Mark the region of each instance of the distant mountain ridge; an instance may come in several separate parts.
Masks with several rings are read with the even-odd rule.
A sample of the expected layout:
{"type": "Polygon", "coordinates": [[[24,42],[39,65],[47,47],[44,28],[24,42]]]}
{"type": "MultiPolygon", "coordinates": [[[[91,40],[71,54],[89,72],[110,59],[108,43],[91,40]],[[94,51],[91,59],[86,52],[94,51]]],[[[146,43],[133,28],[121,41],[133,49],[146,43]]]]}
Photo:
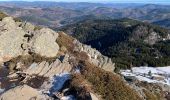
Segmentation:
{"type": "Polygon", "coordinates": [[[168,5],[146,4],[115,4],[89,3],[72,3],[52,2],[0,2],[0,5],[1,11],[5,12],[10,15],[12,16],[21,18],[23,20],[29,21],[35,24],[44,26],[48,26],[54,29],[55,29],[61,26],[76,23],[76,22],[88,19],[107,19],[112,19],[127,18],[136,19],[138,20],[156,24],[163,26],[168,28],[170,26],[168,24],[164,25],[164,24],[160,22],[169,18],[170,18],[170,10],[169,12],[170,6],[168,5]]]}

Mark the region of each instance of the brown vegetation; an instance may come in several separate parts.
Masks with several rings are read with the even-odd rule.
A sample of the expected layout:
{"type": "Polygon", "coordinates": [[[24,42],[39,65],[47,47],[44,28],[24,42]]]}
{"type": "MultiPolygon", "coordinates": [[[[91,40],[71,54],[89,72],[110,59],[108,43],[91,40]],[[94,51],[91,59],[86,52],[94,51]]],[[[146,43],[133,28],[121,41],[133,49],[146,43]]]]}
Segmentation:
{"type": "Polygon", "coordinates": [[[145,89],[143,89],[143,91],[146,97],[146,100],[159,100],[156,96],[149,91],[145,89]]]}
{"type": "Polygon", "coordinates": [[[144,88],[146,88],[142,91],[144,92],[147,99],[148,100],[161,100],[164,98],[161,98],[165,96],[163,96],[164,94],[164,93],[161,87],[156,84],[152,83],[140,82],[135,85],[140,86],[144,88]]]}
{"type": "Polygon", "coordinates": [[[70,83],[70,89],[73,93],[75,96],[77,100],[90,100],[91,96],[90,95],[91,90],[91,86],[89,82],[88,82],[83,78],[81,74],[73,74],[72,77],[72,79],[70,83]]]}
{"type": "Polygon", "coordinates": [[[22,69],[29,67],[31,64],[35,62],[36,63],[43,62],[41,61],[46,61],[50,63],[54,62],[56,59],[56,57],[51,58],[45,57],[35,54],[29,54],[31,55],[19,56],[17,57],[12,59],[9,61],[5,62],[5,65],[11,70],[9,71],[14,71],[18,62],[21,62],[24,66],[22,69]]]}
{"type": "Polygon", "coordinates": [[[1,20],[6,17],[9,16],[5,14],[1,12],[0,12],[0,20],[1,20]]]}
{"type": "Polygon", "coordinates": [[[60,47],[64,46],[65,47],[66,47],[68,51],[73,51],[74,47],[73,40],[75,39],[70,36],[62,32],[58,32],[59,36],[57,39],[58,40],[56,40],[60,47]]]}
{"type": "Polygon", "coordinates": [[[45,77],[36,75],[34,76],[28,80],[26,84],[34,88],[40,88],[43,83],[45,82],[43,81],[45,81],[49,78],[45,77]]]}
{"type": "MultiPolygon", "coordinates": [[[[82,77],[88,81],[92,86],[92,90],[96,93],[102,96],[103,99],[108,100],[137,100],[141,100],[141,99],[137,93],[132,89],[124,83],[124,82],[118,75],[108,72],[105,71],[87,62],[82,62],[78,65],[81,66],[81,71],[82,77]]],[[[74,81],[74,86],[77,86],[77,84],[81,83],[82,80],[79,79],[79,80],[74,81]]],[[[75,78],[74,76],[73,78],[75,78]]]]}

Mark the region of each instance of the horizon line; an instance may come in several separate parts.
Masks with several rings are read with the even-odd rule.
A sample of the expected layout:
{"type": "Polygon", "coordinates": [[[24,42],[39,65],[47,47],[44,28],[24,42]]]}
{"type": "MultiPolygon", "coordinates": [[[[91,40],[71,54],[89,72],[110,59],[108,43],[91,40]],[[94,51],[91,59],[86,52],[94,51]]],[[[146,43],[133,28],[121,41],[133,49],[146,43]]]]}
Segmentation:
{"type": "Polygon", "coordinates": [[[32,1],[28,0],[16,0],[12,1],[8,0],[10,1],[6,0],[8,1],[4,0],[0,0],[0,2],[50,2],[65,3],[96,3],[109,4],[107,3],[114,4],[112,3],[121,4],[170,4],[170,2],[124,2],[110,1],[106,2],[102,1],[98,2],[99,1],[56,1],[50,0],[52,1],[44,0],[37,1],[33,0],[32,1]]]}

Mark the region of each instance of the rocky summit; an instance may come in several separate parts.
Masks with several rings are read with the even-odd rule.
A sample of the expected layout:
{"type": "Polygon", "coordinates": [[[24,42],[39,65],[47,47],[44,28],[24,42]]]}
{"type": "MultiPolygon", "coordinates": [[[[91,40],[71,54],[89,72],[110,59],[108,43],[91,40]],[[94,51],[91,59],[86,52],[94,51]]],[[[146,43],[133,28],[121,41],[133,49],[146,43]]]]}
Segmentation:
{"type": "MultiPolygon", "coordinates": [[[[122,70],[122,73],[115,73],[116,66],[112,59],[104,55],[94,48],[88,45],[83,44],[76,39],[70,36],[65,33],[60,31],[56,32],[51,29],[42,27],[36,26],[28,22],[23,22],[15,20],[11,17],[4,17],[0,22],[0,86],[0,99],[3,100],[163,100],[169,97],[169,83],[167,86],[169,79],[164,82],[164,80],[155,82],[145,82],[141,81],[139,77],[133,77],[133,75],[139,76],[138,73],[132,72],[129,70],[122,70]],[[158,82],[163,82],[166,84],[161,84],[158,82]],[[166,87],[162,85],[166,85],[167,89],[164,88],[166,87]]],[[[152,79],[151,75],[147,75],[145,73],[141,75],[143,80],[149,80],[145,78],[152,79]]],[[[152,39],[152,36],[159,38],[154,32],[150,38],[152,39]]],[[[154,80],[160,80],[161,74],[158,79],[155,75],[154,80]]],[[[169,75],[170,74],[166,74],[162,76],[169,75]]]]}
{"type": "Polygon", "coordinates": [[[90,99],[94,98],[96,100],[103,97],[98,96],[93,90],[87,90],[83,88],[82,89],[87,92],[81,96],[75,93],[79,91],[72,84],[74,75],[81,75],[81,71],[83,66],[81,62],[88,62],[98,68],[101,68],[114,74],[114,64],[111,59],[103,55],[98,51],[88,46],[81,43],[75,39],[69,36],[62,32],[56,32],[48,28],[43,28],[35,26],[28,22],[24,22],[16,21],[11,17],[4,17],[0,23],[0,60],[1,66],[0,70],[4,73],[1,73],[0,77],[0,99],[5,100],[49,100],[59,99],[66,100],[72,100],[80,98],[85,99],[90,98],[90,99]],[[70,49],[68,45],[72,47],[70,49]],[[67,41],[69,43],[64,43],[67,41]]]}
{"type": "Polygon", "coordinates": [[[0,100],[170,100],[170,0],[165,3],[161,0],[150,0],[148,3],[147,0],[139,0],[144,2],[143,3],[133,0],[129,0],[128,3],[120,0],[116,3],[110,2],[104,3],[103,0],[95,0],[92,4],[90,0],[77,0],[78,2],[71,2],[68,0],[62,0],[67,2],[52,2],[52,0],[44,0],[47,2],[33,0],[30,2],[26,2],[26,0],[16,0],[12,1],[4,0],[0,2],[0,84],[0,100]]]}

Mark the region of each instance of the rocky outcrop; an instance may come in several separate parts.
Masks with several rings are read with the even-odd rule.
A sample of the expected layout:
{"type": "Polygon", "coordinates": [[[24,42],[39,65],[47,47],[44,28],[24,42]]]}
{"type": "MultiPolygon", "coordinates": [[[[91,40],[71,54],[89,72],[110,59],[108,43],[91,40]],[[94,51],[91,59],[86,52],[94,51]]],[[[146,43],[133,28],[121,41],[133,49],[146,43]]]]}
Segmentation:
{"type": "MultiPolygon", "coordinates": [[[[62,51],[57,42],[60,43],[61,48],[64,45],[59,38],[60,41],[56,41],[58,37],[58,33],[48,28],[35,29],[35,26],[29,23],[25,22],[16,22],[10,17],[5,17],[0,23],[0,59],[4,67],[9,68],[9,73],[4,77],[6,78],[0,81],[0,88],[4,89],[3,94],[0,94],[0,99],[5,100],[21,100],[19,99],[26,100],[51,100],[51,98],[73,98],[77,96],[71,91],[76,92],[69,88],[72,74],[77,73],[81,73],[78,67],[78,62],[82,61],[87,61],[94,65],[99,67],[107,71],[114,72],[114,64],[111,59],[103,55],[98,51],[94,49],[89,46],[83,44],[76,40],[74,41],[68,41],[72,44],[70,49],[66,46],[66,50],[62,51]]],[[[88,93],[89,97],[90,95],[93,100],[98,100],[98,95],[92,93],[88,93]]],[[[62,40],[65,42],[69,37],[62,40]]]]}
{"type": "Polygon", "coordinates": [[[145,42],[151,45],[152,45],[161,40],[162,40],[161,37],[160,35],[159,37],[159,34],[155,32],[150,33],[149,36],[143,41],[145,42]]]}
{"type": "Polygon", "coordinates": [[[31,40],[31,51],[42,56],[49,57],[53,57],[57,55],[59,48],[58,44],[55,42],[58,37],[58,34],[52,30],[47,28],[42,28],[42,29],[36,32],[36,33],[31,40]]]}
{"type": "MultiPolygon", "coordinates": [[[[52,62],[45,61],[45,60],[38,63],[35,62],[31,64],[31,65],[24,69],[25,64],[24,66],[23,62],[19,62],[16,64],[16,68],[15,69],[19,70],[14,73],[9,75],[8,76],[9,79],[18,78],[20,77],[22,79],[22,83],[30,83],[30,80],[37,78],[35,77],[40,77],[44,78],[43,80],[42,78],[42,83],[45,79],[51,78],[53,78],[55,75],[63,73],[71,73],[73,68],[73,65],[70,64],[68,60],[69,58],[70,60],[69,56],[63,56],[62,55],[63,59],[58,58],[57,57],[55,61],[50,61],[52,62]]],[[[40,78],[39,82],[41,80],[41,79],[40,78]]]]}
{"type": "Polygon", "coordinates": [[[25,85],[21,86],[19,86],[9,90],[2,94],[0,97],[1,100],[51,100],[53,99],[49,99],[51,98],[46,95],[42,94],[39,94],[41,93],[37,90],[32,88],[32,87],[25,85]]]}
{"type": "Polygon", "coordinates": [[[75,46],[74,50],[80,52],[84,52],[88,54],[89,58],[89,62],[90,62],[95,65],[98,66],[103,69],[107,71],[109,71],[113,72],[115,68],[115,63],[113,63],[111,59],[107,57],[102,55],[100,52],[95,49],[91,48],[91,46],[85,45],[76,40],[74,40],[74,44],[75,46]]]}
{"type": "Polygon", "coordinates": [[[0,63],[7,61],[20,55],[25,55],[31,52],[37,54],[41,56],[50,57],[54,57],[57,55],[59,48],[58,43],[57,45],[56,40],[58,37],[58,33],[55,32],[50,29],[46,28],[43,28],[39,30],[34,31],[34,26],[29,23],[23,23],[15,22],[11,17],[7,17],[0,21],[0,41],[1,39],[0,46],[0,63]]]}
{"type": "Polygon", "coordinates": [[[49,63],[45,61],[38,63],[34,63],[26,70],[23,72],[26,73],[28,75],[37,75],[47,77],[53,77],[54,75],[67,72],[71,72],[72,68],[72,66],[67,62],[62,63],[59,59],[56,59],[56,61],[50,64],[49,63]]]}

